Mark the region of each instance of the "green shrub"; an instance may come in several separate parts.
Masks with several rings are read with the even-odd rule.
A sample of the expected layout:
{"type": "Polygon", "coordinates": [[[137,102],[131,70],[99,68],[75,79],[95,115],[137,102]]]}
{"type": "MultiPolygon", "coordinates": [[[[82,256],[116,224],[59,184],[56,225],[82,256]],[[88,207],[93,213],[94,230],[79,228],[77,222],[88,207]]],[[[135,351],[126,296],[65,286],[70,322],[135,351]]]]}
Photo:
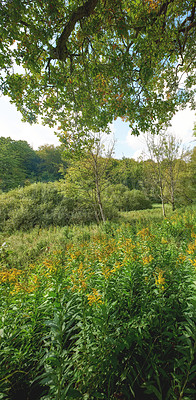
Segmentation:
{"type": "Polygon", "coordinates": [[[120,211],[126,211],[139,210],[152,208],[152,204],[151,202],[142,191],[138,190],[135,189],[130,191],[126,186],[122,184],[117,184],[119,185],[113,185],[108,188],[105,195],[105,200],[107,200],[108,199],[110,206],[116,208],[120,211]]]}
{"type": "Polygon", "coordinates": [[[0,229],[7,231],[14,231],[19,229],[28,230],[37,225],[40,227],[46,227],[53,224],[64,225],[69,221],[69,214],[66,199],[62,191],[62,185],[58,183],[37,183],[24,188],[16,189],[0,196],[0,229]]]}
{"type": "MultiPolygon", "coordinates": [[[[41,228],[48,227],[51,225],[62,226],[73,224],[78,224],[96,222],[95,210],[95,206],[91,203],[90,198],[86,197],[79,191],[69,190],[64,182],[52,182],[50,183],[35,183],[26,187],[13,190],[9,192],[0,195],[0,231],[11,232],[21,229],[26,231],[36,226],[41,228]]],[[[110,219],[116,216],[116,209],[107,203],[104,206],[106,218],[110,219]]]]}

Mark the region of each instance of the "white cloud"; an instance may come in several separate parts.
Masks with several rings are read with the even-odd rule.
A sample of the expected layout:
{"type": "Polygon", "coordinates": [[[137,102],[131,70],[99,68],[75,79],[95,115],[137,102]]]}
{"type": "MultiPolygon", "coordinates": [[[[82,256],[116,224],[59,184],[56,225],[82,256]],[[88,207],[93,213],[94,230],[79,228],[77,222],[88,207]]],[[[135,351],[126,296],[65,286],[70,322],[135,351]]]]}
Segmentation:
{"type": "MultiPolygon", "coordinates": [[[[182,140],[182,145],[192,148],[196,143],[196,139],[193,135],[193,130],[194,124],[196,120],[195,111],[191,110],[188,107],[184,110],[180,111],[175,115],[171,121],[171,127],[167,131],[173,134],[178,138],[182,140]]],[[[129,130],[126,139],[127,144],[131,149],[133,153],[131,158],[138,159],[141,155],[141,154],[147,150],[145,142],[145,136],[143,135],[136,137],[131,134],[131,130],[129,130]]]]}
{"type": "Polygon", "coordinates": [[[129,131],[126,138],[126,144],[131,148],[132,152],[132,153],[131,157],[137,160],[140,156],[141,156],[142,152],[146,150],[145,136],[143,135],[138,136],[131,135],[131,130],[129,130],[129,131]]]}
{"type": "Polygon", "coordinates": [[[30,125],[29,123],[25,123],[21,121],[21,116],[14,105],[10,103],[8,97],[0,97],[0,136],[10,137],[14,140],[24,140],[28,142],[34,149],[38,149],[39,146],[46,144],[51,144],[58,145],[60,144],[59,140],[50,127],[44,126],[40,124],[36,124],[30,125]]]}
{"type": "Polygon", "coordinates": [[[189,145],[194,139],[193,134],[194,123],[196,119],[195,111],[191,110],[187,107],[186,109],[178,112],[173,118],[171,122],[172,124],[171,128],[168,130],[175,134],[178,138],[180,138],[185,145],[189,145]]]}

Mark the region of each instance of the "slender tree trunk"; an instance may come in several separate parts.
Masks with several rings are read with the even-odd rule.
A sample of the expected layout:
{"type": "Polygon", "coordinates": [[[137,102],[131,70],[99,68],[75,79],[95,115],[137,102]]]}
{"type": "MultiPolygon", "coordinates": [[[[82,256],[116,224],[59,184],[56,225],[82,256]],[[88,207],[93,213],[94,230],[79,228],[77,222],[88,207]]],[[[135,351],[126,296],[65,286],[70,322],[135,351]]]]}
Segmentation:
{"type": "Polygon", "coordinates": [[[163,217],[166,218],[165,207],[164,201],[162,198],[162,209],[163,217]]]}
{"type": "Polygon", "coordinates": [[[172,167],[174,166],[170,165],[170,195],[171,197],[172,211],[176,210],[175,209],[175,194],[174,196],[175,190],[174,174],[173,168],[172,167]]]}
{"type": "Polygon", "coordinates": [[[164,198],[163,187],[162,173],[161,168],[160,162],[159,161],[157,162],[158,166],[158,170],[159,182],[160,194],[162,205],[162,211],[164,219],[166,217],[165,206],[164,198]]]}
{"type": "Polygon", "coordinates": [[[172,211],[175,211],[175,202],[174,193],[174,189],[172,185],[171,187],[171,197],[172,211]]]}
{"type": "Polygon", "coordinates": [[[101,199],[101,197],[99,187],[97,180],[96,181],[96,191],[97,199],[100,211],[101,217],[103,222],[105,222],[105,217],[102,204],[101,199]]]}
{"type": "Polygon", "coordinates": [[[102,204],[101,197],[100,182],[98,166],[97,159],[96,157],[93,157],[94,162],[94,166],[95,184],[96,190],[95,195],[96,193],[96,198],[99,208],[102,221],[105,222],[105,217],[102,204]]]}
{"type": "Polygon", "coordinates": [[[97,223],[98,225],[99,223],[100,222],[98,213],[96,209],[96,203],[95,205],[93,201],[93,205],[95,216],[97,223]]]}
{"type": "Polygon", "coordinates": [[[166,215],[165,208],[165,204],[164,199],[162,185],[160,188],[161,195],[162,209],[163,216],[165,219],[166,215]]]}

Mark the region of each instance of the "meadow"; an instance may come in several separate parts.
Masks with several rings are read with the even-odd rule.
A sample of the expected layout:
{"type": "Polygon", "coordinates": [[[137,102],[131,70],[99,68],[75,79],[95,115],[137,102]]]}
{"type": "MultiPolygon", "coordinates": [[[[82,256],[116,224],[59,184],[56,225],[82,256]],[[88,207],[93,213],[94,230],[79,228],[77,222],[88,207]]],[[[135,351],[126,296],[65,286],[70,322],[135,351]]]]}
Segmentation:
{"type": "Polygon", "coordinates": [[[43,228],[36,227],[26,232],[18,230],[12,234],[0,233],[0,380],[0,400],[59,400],[70,399],[97,400],[133,399],[140,400],[194,400],[196,392],[195,379],[196,375],[195,356],[196,337],[195,326],[196,294],[195,290],[196,272],[196,211],[193,206],[171,213],[163,220],[159,209],[122,213],[120,219],[115,222],[108,221],[99,225],[91,224],[87,225],[43,228]]]}

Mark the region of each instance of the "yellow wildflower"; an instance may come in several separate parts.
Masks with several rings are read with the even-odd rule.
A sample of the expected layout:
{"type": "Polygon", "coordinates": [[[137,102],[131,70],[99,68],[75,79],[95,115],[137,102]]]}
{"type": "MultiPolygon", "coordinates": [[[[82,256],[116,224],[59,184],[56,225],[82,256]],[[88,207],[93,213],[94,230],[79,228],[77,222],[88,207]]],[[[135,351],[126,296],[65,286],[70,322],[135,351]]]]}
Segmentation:
{"type": "Polygon", "coordinates": [[[20,275],[22,271],[15,268],[12,268],[14,269],[0,271],[0,282],[16,282],[18,278],[18,275],[20,275]]]}
{"type": "Polygon", "coordinates": [[[196,258],[193,260],[189,259],[189,260],[194,267],[196,267],[196,258]]]}
{"type": "Polygon", "coordinates": [[[156,275],[155,278],[155,282],[156,286],[157,286],[163,290],[164,290],[165,278],[163,277],[164,271],[160,270],[157,277],[156,275]]]}
{"type": "Polygon", "coordinates": [[[90,306],[94,304],[101,304],[104,302],[101,300],[101,296],[97,290],[93,288],[92,291],[93,289],[93,293],[91,294],[87,294],[87,296],[88,302],[90,306]]]}
{"type": "Polygon", "coordinates": [[[111,273],[111,271],[109,267],[105,267],[103,271],[102,272],[103,276],[104,274],[105,279],[108,279],[111,273]]]}
{"type": "Polygon", "coordinates": [[[139,236],[144,240],[148,238],[151,238],[152,236],[150,232],[148,227],[143,229],[137,233],[137,236],[139,236]]]}
{"type": "Polygon", "coordinates": [[[176,262],[176,265],[183,263],[186,259],[186,256],[181,253],[180,253],[176,262]]]}
{"type": "Polygon", "coordinates": [[[154,259],[152,255],[147,255],[149,256],[146,256],[142,258],[144,266],[145,265],[149,264],[153,259],[154,259]]]}
{"type": "Polygon", "coordinates": [[[189,244],[188,246],[187,253],[189,254],[193,254],[195,252],[196,248],[196,239],[194,242],[189,244]]]}

